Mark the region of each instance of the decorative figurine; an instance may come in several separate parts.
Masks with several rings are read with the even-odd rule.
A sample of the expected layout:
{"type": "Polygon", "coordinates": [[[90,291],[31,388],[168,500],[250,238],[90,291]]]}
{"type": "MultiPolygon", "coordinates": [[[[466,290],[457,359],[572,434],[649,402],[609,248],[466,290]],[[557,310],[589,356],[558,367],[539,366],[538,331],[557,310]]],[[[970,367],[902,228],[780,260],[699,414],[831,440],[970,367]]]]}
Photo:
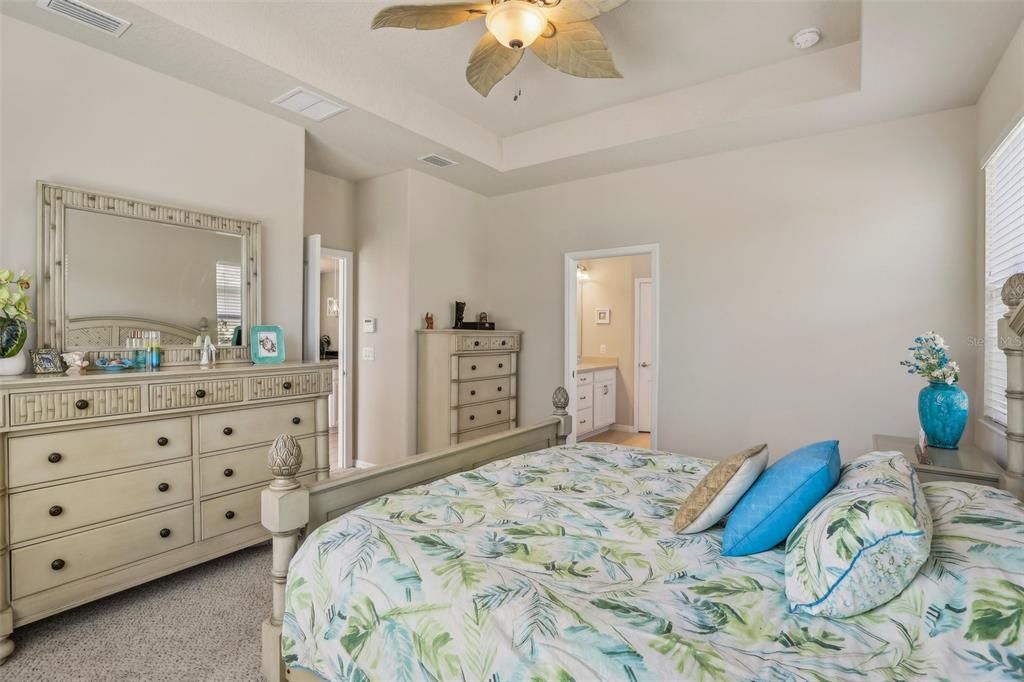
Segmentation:
{"type": "Polygon", "coordinates": [[[85,367],[89,365],[89,362],[84,360],[85,353],[80,351],[62,353],[63,360],[68,367],[65,374],[69,376],[78,376],[82,374],[85,367]]]}
{"type": "Polygon", "coordinates": [[[488,316],[486,312],[482,312],[478,314],[478,320],[482,327],[480,328],[485,328],[488,322],[488,316]]]}
{"type": "Polygon", "coordinates": [[[463,328],[466,303],[461,301],[455,301],[455,321],[453,327],[455,329],[459,329],[463,328]]]}
{"type": "Polygon", "coordinates": [[[428,312],[424,315],[425,329],[430,330],[434,330],[434,317],[432,313],[428,312]]]}

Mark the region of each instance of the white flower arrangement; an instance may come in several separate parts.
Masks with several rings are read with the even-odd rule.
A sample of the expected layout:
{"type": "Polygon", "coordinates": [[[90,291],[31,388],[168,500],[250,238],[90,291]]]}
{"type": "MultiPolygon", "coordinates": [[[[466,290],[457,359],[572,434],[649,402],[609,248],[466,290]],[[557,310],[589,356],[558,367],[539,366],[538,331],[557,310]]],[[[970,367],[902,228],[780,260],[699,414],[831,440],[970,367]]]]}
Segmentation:
{"type": "Polygon", "coordinates": [[[957,363],[949,359],[947,352],[949,348],[942,337],[934,332],[929,332],[914,339],[914,345],[907,349],[911,352],[912,360],[901,361],[900,365],[907,368],[908,374],[918,375],[930,382],[953,385],[959,381],[959,367],[957,363]]]}

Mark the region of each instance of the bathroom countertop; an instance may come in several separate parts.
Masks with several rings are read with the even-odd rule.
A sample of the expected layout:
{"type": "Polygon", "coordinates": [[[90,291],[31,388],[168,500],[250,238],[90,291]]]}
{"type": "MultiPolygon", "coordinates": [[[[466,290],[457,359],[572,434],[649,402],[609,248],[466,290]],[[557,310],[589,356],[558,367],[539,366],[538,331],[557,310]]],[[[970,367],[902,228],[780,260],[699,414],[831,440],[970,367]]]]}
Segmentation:
{"type": "Polygon", "coordinates": [[[618,359],[614,357],[583,357],[578,360],[576,370],[578,372],[584,372],[608,369],[614,369],[618,367],[618,359]]]}

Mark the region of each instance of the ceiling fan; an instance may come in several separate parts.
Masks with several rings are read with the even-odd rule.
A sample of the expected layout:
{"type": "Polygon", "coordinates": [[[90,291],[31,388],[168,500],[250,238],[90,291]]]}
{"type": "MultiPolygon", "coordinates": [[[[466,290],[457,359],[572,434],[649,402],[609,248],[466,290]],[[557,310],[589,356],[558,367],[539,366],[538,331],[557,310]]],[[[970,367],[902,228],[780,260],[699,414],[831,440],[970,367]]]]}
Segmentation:
{"type": "Polygon", "coordinates": [[[496,84],[516,68],[528,46],[548,66],[571,75],[586,78],[621,78],[602,35],[590,20],[623,5],[626,0],[485,0],[484,1],[433,5],[402,5],[385,8],[374,17],[372,29],[389,27],[426,30],[440,29],[483,18],[488,30],[473,50],[466,71],[467,82],[485,98],[496,84]]]}

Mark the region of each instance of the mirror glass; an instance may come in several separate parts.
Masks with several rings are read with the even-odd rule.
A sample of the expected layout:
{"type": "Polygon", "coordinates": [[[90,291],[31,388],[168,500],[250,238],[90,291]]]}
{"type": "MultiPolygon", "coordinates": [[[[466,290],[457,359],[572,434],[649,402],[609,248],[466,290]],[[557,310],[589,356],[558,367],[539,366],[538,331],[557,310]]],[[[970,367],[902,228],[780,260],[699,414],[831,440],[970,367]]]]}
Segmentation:
{"type": "Polygon", "coordinates": [[[66,210],[64,237],[65,347],[72,348],[123,347],[134,331],[159,330],[162,346],[191,345],[197,335],[208,336],[218,345],[240,345],[248,330],[243,330],[242,272],[244,240],[238,235],[79,210],[66,210]]]}

